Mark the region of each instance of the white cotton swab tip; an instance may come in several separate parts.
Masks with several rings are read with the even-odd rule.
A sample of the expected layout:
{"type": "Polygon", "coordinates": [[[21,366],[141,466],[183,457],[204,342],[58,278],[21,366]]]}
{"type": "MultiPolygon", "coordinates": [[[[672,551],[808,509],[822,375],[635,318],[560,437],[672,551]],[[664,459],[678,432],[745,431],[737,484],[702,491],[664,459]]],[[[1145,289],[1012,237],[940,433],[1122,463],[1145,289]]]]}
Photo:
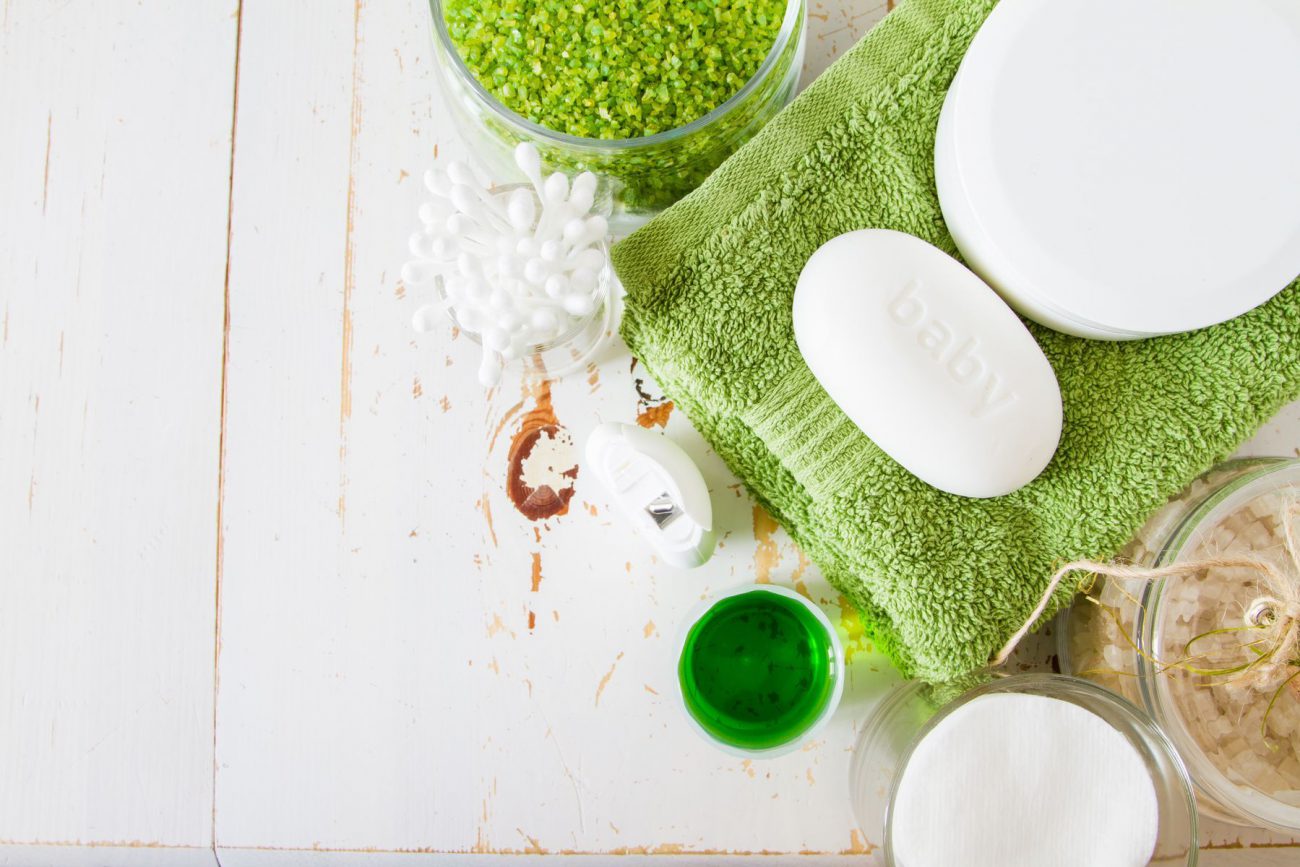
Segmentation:
{"type": "Polygon", "coordinates": [[[454,207],[464,215],[475,216],[480,210],[480,202],[470,186],[462,184],[455,184],[450,189],[450,198],[454,207]]]}
{"type": "Polygon", "coordinates": [[[557,206],[565,202],[569,193],[569,180],[563,173],[557,172],[546,178],[543,190],[543,197],[546,207],[557,206]]]}
{"type": "Polygon", "coordinates": [[[501,357],[495,352],[485,349],[482,354],[478,371],[478,378],[481,385],[486,388],[490,388],[496,385],[500,380],[502,368],[501,357]]]}
{"type": "Polygon", "coordinates": [[[574,218],[565,223],[563,231],[563,239],[572,246],[576,244],[584,235],[586,231],[586,221],[579,218],[574,218]]]}
{"type": "Polygon", "coordinates": [[[408,247],[410,254],[418,259],[431,259],[435,258],[432,251],[432,243],[438,236],[432,233],[426,229],[412,234],[408,240],[408,247]]]}
{"type": "Polygon", "coordinates": [[[519,277],[522,272],[522,267],[518,258],[513,255],[503,254],[497,258],[497,272],[499,276],[509,279],[519,277]]]}
{"type": "Polygon", "coordinates": [[[504,349],[509,345],[509,335],[506,330],[498,325],[494,324],[484,329],[481,333],[482,344],[486,348],[499,352],[504,349]]]}
{"type": "Polygon", "coordinates": [[[552,334],[558,330],[559,320],[555,312],[549,308],[544,307],[533,311],[530,317],[530,323],[533,328],[542,333],[548,335],[552,334]]]}
{"type": "Polygon", "coordinates": [[[434,330],[440,318],[436,305],[424,305],[415,311],[412,317],[412,326],[415,331],[421,333],[427,333],[434,330]]]}
{"type": "Polygon", "coordinates": [[[564,275],[558,274],[553,274],[547,278],[544,285],[544,289],[548,297],[554,299],[558,299],[569,291],[570,287],[570,282],[564,275]]]}
{"type": "Polygon", "coordinates": [[[480,180],[474,173],[465,163],[458,161],[452,161],[447,166],[447,175],[453,184],[464,185],[472,187],[481,187],[480,180]]]}
{"type": "Polygon", "coordinates": [[[542,243],[539,250],[539,255],[542,260],[546,262],[556,262],[560,260],[564,252],[563,244],[557,239],[550,239],[542,243]]]}
{"type": "Polygon", "coordinates": [[[457,258],[457,267],[460,273],[468,278],[476,277],[482,275],[482,269],[481,262],[474,256],[467,252],[461,252],[457,258]]]}
{"type": "Polygon", "coordinates": [[[575,294],[566,295],[563,300],[564,309],[569,313],[575,316],[585,316],[591,313],[594,309],[594,301],[590,296],[582,294],[575,294]]]}
{"type": "Polygon", "coordinates": [[[575,257],[570,260],[573,268],[584,268],[592,271],[597,272],[604,268],[606,261],[606,257],[603,250],[594,248],[590,248],[584,250],[575,257]]]}
{"type": "Polygon", "coordinates": [[[590,269],[582,267],[578,267],[570,273],[569,278],[570,284],[573,290],[579,292],[590,292],[595,289],[598,281],[598,276],[596,272],[590,269]]]}
{"type": "Polygon", "coordinates": [[[535,145],[527,142],[522,142],[515,147],[514,156],[516,164],[525,175],[531,179],[535,176],[540,176],[541,164],[540,154],[535,145]]]}
{"type": "Polygon", "coordinates": [[[586,242],[588,243],[601,240],[607,236],[609,231],[608,222],[604,216],[597,214],[587,218],[586,223],[586,242]]]}
{"type": "Polygon", "coordinates": [[[444,169],[438,168],[434,168],[427,171],[424,176],[424,183],[429,192],[438,197],[443,198],[447,198],[450,194],[451,182],[444,169]]]}
{"type": "Polygon", "coordinates": [[[534,194],[525,189],[516,189],[510,195],[507,206],[507,214],[511,227],[520,232],[526,232],[533,229],[536,221],[536,200],[534,194]]]}
{"type": "Polygon", "coordinates": [[[458,247],[455,241],[448,237],[440,235],[434,238],[430,243],[431,258],[443,260],[451,259],[458,255],[459,251],[458,247]]]}
{"type": "Polygon", "coordinates": [[[534,258],[527,261],[524,267],[524,278],[529,282],[540,287],[543,286],[550,273],[550,270],[542,259],[534,258]]]}
{"type": "Polygon", "coordinates": [[[592,172],[583,172],[573,180],[568,202],[575,207],[579,215],[589,212],[593,205],[598,186],[598,180],[592,172]]]}

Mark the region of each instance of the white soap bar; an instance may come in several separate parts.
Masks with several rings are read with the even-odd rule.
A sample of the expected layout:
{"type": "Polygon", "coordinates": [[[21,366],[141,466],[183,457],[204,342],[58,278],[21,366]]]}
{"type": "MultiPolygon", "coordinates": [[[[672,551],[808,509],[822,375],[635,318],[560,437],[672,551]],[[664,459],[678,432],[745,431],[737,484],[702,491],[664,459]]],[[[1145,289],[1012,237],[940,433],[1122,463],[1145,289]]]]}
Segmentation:
{"type": "Polygon", "coordinates": [[[830,396],[862,431],[901,465],[932,486],[957,495],[985,498],[1007,494],[1030,482],[1047,466],[1059,442],[1062,422],[1061,396],[1054,372],[1032,336],[1008,306],[987,285],[956,260],[918,238],[895,231],[873,229],[850,232],[829,241],[814,253],[800,275],[793,303],[794,337],[809,367],[830,396]]]}
{"type": "Polygon", "coordinates": [[[1142,867],[1149,863],[1159,831],[1158,802],[1152,778],[1140,753],[1125,736],[1093,712],[1069,702],[1044,696],[1006,693],[980,696],[950,713],[919,742],[904,767],[893,802],[890,835],[895,864],[905,867],[1142,867]]]}

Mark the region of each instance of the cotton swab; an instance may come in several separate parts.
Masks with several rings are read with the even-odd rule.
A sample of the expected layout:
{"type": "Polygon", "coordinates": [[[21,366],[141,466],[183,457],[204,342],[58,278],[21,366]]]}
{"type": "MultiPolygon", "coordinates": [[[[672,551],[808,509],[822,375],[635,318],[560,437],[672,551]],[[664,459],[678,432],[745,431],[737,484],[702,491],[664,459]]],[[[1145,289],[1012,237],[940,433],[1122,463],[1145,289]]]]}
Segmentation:
{"type": "Polygon", "coordinates": [[[542,202],[546,201],[543,190],[544,185],[542,180],[540,155],[535,146],[525,142],[518,145],[515,150],[514,157],[517,165],[532,185],[538,197],[542,202]]]}
{"type": "Polygon", "coordinates": [[[543,176],[539,152],[526,142],[515,149],[515,162],[532,186],[494,192],[473,166],[456,160],[425,173],[424,182],[434,198],[421,204],[418,215],[423,228],[408,239],[413,261],[403,266],[402,279],[415,286],[442,279],[443,303],[421,307],[412,318],[417,332],[432,329],[437,307],[446,307],[465,331],[478,335],[484,350],[478,378],[487,387],[498,381],[504,363],[525,355],[529,348],[552,339],[596,310],[602,275],[608,267],[605,245],[609,225],[603,216],[591,213],[598,186],[596,176],[586,171],[571,180],[561,172],[543,176]]]}

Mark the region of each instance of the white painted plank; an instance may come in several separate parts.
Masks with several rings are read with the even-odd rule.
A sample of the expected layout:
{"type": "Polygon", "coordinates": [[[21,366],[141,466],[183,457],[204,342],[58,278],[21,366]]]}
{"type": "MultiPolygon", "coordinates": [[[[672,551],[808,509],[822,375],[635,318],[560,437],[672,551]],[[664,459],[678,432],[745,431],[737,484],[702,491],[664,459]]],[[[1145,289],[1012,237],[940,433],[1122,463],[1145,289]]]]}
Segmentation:
{"type": "Polygon", "coordinates": [[[120,845],[61,845],[6,844],[0,847],[0,867],[212,867],[215,863],[212,847],[166,846],[133,843],[120,845]]]}
{"type": "MultiPolygon", "coordinates": [[[[533,867],[556,867],[579,864],[585,867],[655,867],[666,863],[674,867],[718,867],[722,865],[741,865],[753,861],[742,856],[721,859],[713,855],[674,855],[669,858],[649,854],[578,856],[555,854],[504,855],[498,854],[475,854],[470,861],[464,854],[363,851],[277,850],[227,849],[221,851],[221,867],[450,867],[469,863],[477,867],[510,867],[522,862],[533,867]]],[[[837,856],[802,856],[798,860],[799,867],[868,867],[862,856],[837,856]]],[[[770,864],[776,859],[764,857],[757,862],[770,864]]]]}
{"type": "MultiPolygon", "coordinates": [[[[352,4],[282,3],[248,5],[244,13],[234,181],[226,476],[224,510],[217,803],[217,836],[222,846],[302,846],[348,838],[352,827],[379,827],[382,841],[398,818],[383,792],[400,793],[414,806],[434,776],[415,756],[390,754],[384,746],[409,742],[416,676],[434,660],[419,659],[409,637],[424,626],[411,618],[427,606],[432,586],[413,587],[410,599],[385,592],[385,584],[411,564],[400,546],[415,523],[405,514],[362,528],[366,515],[352,502],[351,483],[360,472],[351,438],[357,418],[369,415],[373,395],[354,390],[351,371],[375,350],[355,337],[353,304],[372,296],[380,287],[356,284],[352,255],[354,222],[368,218],[352,205],[353,128],[368,121],[354,102],[354,51],[363,39],[352,4]],[[375,549],[400,559],[391,573],[359,571],[355,564],[375,549]],[[377,666],[378,659],[401,655],[407,663],[398,668],[377,666]]],[[[415,494],[415,476],[395,448],[382,453],[395,500],[415,494]]],[[[394,137],[413,140],[408,126],[391,117],[385,127],[394,137]]],[[[398,350],[409,338],[396,329],[380,352],[398,350]]],[[[400,258],[404,243],[395,237],[389,254],[400,258]]]]}
{"type": "MultiPolygon", "coordinates": [[[[158,846],[196,847],[211,862],[214,596],[226,220],[236,27],[234,1],[64,3],[8,0],[0,13],[0,240],[0,645],[0,841],[7,843],[121,843],[123,849],[99,849],[98,862],[116,862],[158,846]]],[[[32,863],[22,849],[2,849],[0,859],[32,863]]]]}

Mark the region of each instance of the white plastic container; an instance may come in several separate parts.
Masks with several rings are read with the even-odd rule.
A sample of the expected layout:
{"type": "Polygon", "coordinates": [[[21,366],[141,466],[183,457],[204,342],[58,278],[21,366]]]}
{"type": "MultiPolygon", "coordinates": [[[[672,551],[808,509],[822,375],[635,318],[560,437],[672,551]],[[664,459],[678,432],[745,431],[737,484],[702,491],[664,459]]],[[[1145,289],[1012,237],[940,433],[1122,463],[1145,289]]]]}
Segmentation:
{"type": "Polygon", "coordinates": [[[935,150],[937,184],[945,220],[966,262],[1023,315],[1062,332],[1101,339],[1131,339],[1194,330],[1233,318],[1267,301],[1300,275],[1300,100],[1300,2],[1288,0],[1001,0],[976,36],[955,78],[941,114],[935,150]]]}

